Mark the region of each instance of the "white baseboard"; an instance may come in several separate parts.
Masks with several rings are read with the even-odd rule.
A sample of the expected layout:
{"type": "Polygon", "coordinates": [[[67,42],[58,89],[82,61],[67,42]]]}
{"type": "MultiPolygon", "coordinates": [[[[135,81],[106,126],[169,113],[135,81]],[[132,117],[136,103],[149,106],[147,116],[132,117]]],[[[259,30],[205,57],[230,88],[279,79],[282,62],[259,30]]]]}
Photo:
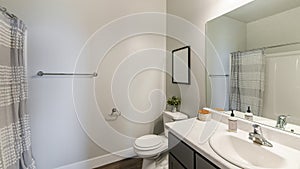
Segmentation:
{"type": "Polygon", "coordinates": [[[128,149],[122,150],[118,152],[108,154],[90,159],[83,161],[70,164],[56,168],[54,169],[92,169],[94,168],[103,166],[108,164],[128,158],[135,157],[136,155],[136,154],[133,149],[134,148],[130,148],[128,149]]]}

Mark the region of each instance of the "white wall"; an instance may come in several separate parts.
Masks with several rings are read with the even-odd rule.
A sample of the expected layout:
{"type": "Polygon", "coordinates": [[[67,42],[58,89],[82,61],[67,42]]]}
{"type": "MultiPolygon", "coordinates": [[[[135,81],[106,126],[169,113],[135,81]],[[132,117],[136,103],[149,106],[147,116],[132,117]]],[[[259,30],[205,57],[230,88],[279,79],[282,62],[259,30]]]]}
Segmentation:
{"type": "MultiPolygon", "coordinates": [[[[131,117],[139,114],[139,112],[151,113],[146,110],[153,108],[149,99],[154,89],[160,89],[165,95],[165,73],[161,70],[154,69],[140,70],[133,78],[130,84],[122,83],[117,84],[114,86],[121,87],[127,85],[129,86],[127,93],[117,93],[114,96],[111,92],[113,84],[117,75],[116,71],[120,68],[122,63],[126,69],[136,66],[131,63],[124,62],[124,56],[128,56],[127,60],[130,60],[130,55],[132,60],[136,57],[140,57],[146,60],[145,53],[150,52],[148,53],[154,54],[154,49],[160,49],[162,53],[158,52],[155,52],[161,60],[162,65],[156,64],[163,69],[165,56],[159,56],[161,55],[165,55],[165,41],[164,37],[152,35],[143,35],[141,36],[136,36],[126,40],[115,46],[107,55],[99,66],[98,72],[99,76],[96,81],[96,96],[99,107],[100,107],[104,117],[108,117],[107,114],[111,112],[112,107],[117,107],[117,108],[125,114],[115,121],[108,121],[109,125],[114,129],[127,136],[130,136],[135,138],[143,135],[147,133],[152,133],[154,129],[156,121],[148,123],[135,123],[131,117]],[[131,110],[127,108],[122,109],[116,102],[116,98],[113,97],[128,97],[130,100],[132,105],[127,107],[133,107],[138,110],[131,110]],[[126,114],[127,112],[131,113],[126,114]]],[[[146,67],[143,62],[135,63],[146,67]]],[[[156,101],[159,102],[161,101],[155,96],[156,101]]],[[[163,111],[157,110],[158,113],[163,111]]],[[[161,104],[165,105],[165,101],[161,104]]],[[[154,107],[159,109],[161,107],[154,107]]]]}
{"type": "MultiPolygon", "coordinates": [[[[299,19],[300,11],[300,7],[299,7],[281,13],[248,23],[239,22],[223,16],[208,23],[210,24],[214,22],[214,27],[209,26],[207,27],[209,31],[207,35],[221,55],[221,57],[223,52],[227,54],[234,51],[243,50],[246,43],[246,49],[260,48],[265,46],[269,46],[300,41],[300,33],[299,35],[300,25],[299,19]],[[233,33],[237,31],[237,35],[233,33]],[[230,40],[227,39],[231,36],[230,40]],[[236,43],[231,43],[235,41],[236,43]]],[[[264,53],[277,55],[274,57],[267,57],[266,62],[266,71],[264,105],[263,115],[269,118],[276,119],[279,114],[288,114],[292,115],[292,118],[288,119],[289,122],[299,124],[299,115],[295,112],[299,112],[299,106],[292,100],[298,100],[298,89],[294,86],[298,84],[298,58],[299,52],[295,55],[291,56],[291,51],[300,50],[300,45],[294,45],[280,48],[268,49],[264,53]]],[[[223,73],[217,60],[212,58],[215,54],[211,52],[209,44],[206,44],[208,48],[207,68],[214,73],[223,73]]],[[[221,102],[222,95],[219,94],[224,90],[223,82],[218,79],[216,83],[208,84],[207,92],[210,93],[210,84],[213,88],[220,89],[215,91],[217,95],[213,101],[221,102]],[[220,85],[216,87],[213,87],[215,85],[220,85]]],[[[221,64],[228,65],[229,60],[225,57],[221,64]]],[[[225,73],[227,69],[229,66],[225,66],[225,73]]],[[[217,107],[213,103],[211,107],[217,107]]],[[[208,94],[208,104],[210,97],[208,94]]]]}
{"type": "MultiPolygon", "coordinates": [[[[210,43],[206,44],[207,48],[207,67],[210,74],[223,74],[224,70],[226,74],[230,74],[229,69],[229,59],[227,55],[234,51],[242,51],[246,49],[251,49],[280,44],[300,41],[300,37],[298,31],[300,28],[300,23],[297,21],[300,13],[300,7],[298,7],[281,13],[248,23],[245,23],[223,16],[208,22],[207,30],[208,42],[210,41],[214,45],[210,47],[210,43]],[[221,62],[214,56],[220,54],[221,62]],[[214,53],[213,47],[215,47],[218,53],[214,53]],[[220,63],[224,65],[225,70],[222,69],[222,65],[220,63]]],[[[212,102],[210,106],[213,107],[220,107],[220,103],[224,103],[223,98],[228,98],[221,94],[226,89],[222,80],[220,77],[213,79],[217,82],[209,81],[207,90],[208,94],[207,98],[208,98],[207,102],[210,103],[210,98],[212,102]],[[212,98],[210,97],[210,93],[212,93],[212,98]],[[213,92],[209,90],[213,88],[213,92]]],[[[266,116],[271,117],[275,119],[277,115],[273,113],[274,104],[270,104],[269,100],[273,100],[272,96],[268,94],[265,97],[265,102],[269,102],[263,107],[265,108],[264,112],[266,116]]],[[[281,48],[269,49],[264,52],[268,53],[273,53],[291,51],[300,49],[300,45],[295,45],[281,48]]],[[[272,85],[269,81],[266,81],[266,89],[272,85]]],[[[266,62],[268,68],[269,66],[270,58],[266,62]]],[[[266,72],[267,77],[268,76],[270,71],[266,72]]],[[[227,108],[228,103],[224,106],[227,108]]],[[[271,91],[265,91],[268,93],[271,91]]]]}
{"type": "Polygon", "coordinates": [[[208,39],[206,51],[209,58],[207,58],[207,67],[210,74],[228,74],[230,69],[229,60],[230,53],[235,51],[244,50],[246,49],[246,33],[247,29],[246,27],[246,23],[230,18],[226,16],[222,16],[218,18],[211,21],[207,22],[206,27],[206,35],[208,39]]]}
{"type": "MultiPolygon", "coordinates": [[[[242,51],[246,49],[246,24],[237,20],[224,16],[218,18],[211,21],[207,22],[206,27],[206,33],[207,37],[206,46],[207,65],[208,75],[230,75],[230,53],[236,51],[242,51]]],[[[229,90],[229,77],[212,76],[208,77],[207,86],[207,102],[209,107],[216,108],[222,108],[228,111],[229,107],[229,90]]]]}
{"type": "MultiPolygon", "coordinates": [[[[72,78],[60,77],[52,77],[38,78],[34,76],[38,70],[42,70],[52,72],[72,72],[75,68],[76,60],[81,48],[87,40],[97,29],[113,20],[126,15],[139,12],[164,12],[166,8],[165,1],[157,0],[142,1],[138,0],[121,1],[111,0],[90,0],[86,1],[78,0],[29,0],[25,1],[13,0],[1,1],[1,5],[6,7],[11,11],[24,20],[28,27],[28,64],[29,86],[29,94],[28,107],[31,117],[33,152],[37,162],[37,168],[46,169],[53,168],[107,154],[107,152],[92,141],[84,131],[77,118],[73,103],[72,82],[72,78]]],[[[148,37],[131,39],[131,41],[136,41],[142,45],[139,49],[145,47],[158,47],[164,49],[165,45],[165,38],[148,37]]],[[[153,130],[153,124],[143,126],[139,125],[139,132],[131,134],[134,136],[153,130]]],[[[116,50],[112,49],[111,52],[115,52],[120,57],[126,57],[124,50],[116,50]]],[[[101,137],[106,137],[106,135],[101,135],[101,131],[94,131],[101,137]]],[[[137,126],[131,123],[130,129],[137,126]]],[[[108,105],[106,109],[110,110],[112,105],[108,105]]],[[[132,52],[138,48],[130,48],[132,52]]],[[[89,114],[89,109],[85,109],[86,113],[89,114]]],[[[158,77],[154,73],[154,80],[158,77]]],[[[102,44],[98,44],[100,50],[102,44]]],[[[159,78],[160,82],[165,80],[159,78]]],[[[83,79],[88,81],[91,79],[83,79]]]]}
{"type": "MultiPolygon", "coordinates": [[[[167,9],[168,13],[176,15],[184,18],[195,25],[203,34],[199,36],[187,31],[186,38],[192,41],[194,37],[199,43],[189,43],[192,47],[202,49],[201,52],[197,51],[197,55],[202,59],[192,61],[192,70],[195,75],[195,78],[191,86],[183,86],[181,91],[185,94],[183,97],[183,102],[188,103],[184,111],[194,114],[198,108],[205,106],[205,71],[204,60],[205,38],[204,34],[205,22],[240,6],[252,0],[245,0],[241,1],[231,0],[222,1],[218,0],[193,0],[188,2],[179,0],[169,0],[166,7],[165,1],[156,0],[146,1],[132,0],[128,1],[96,0],[83,1],[77,0],[30,0],[24,1],[12,0],[8,1],[1,1],[1,5],[6,7],[25,21],[29,29],[28,40],[28,58],[29,92],[28,108],[32,118],[32,131],[33,151],[37,161],[38,168],[46,169],[60,166],[107,154],[107,152],[96,145],[89,139],[78,121],[73,104],[72,89],[72,78],[38,78],[34,76],[38,70],[72,72],[75,68],[76,60],[81,48],[89,37],[100,27],[114,19],[136,12],[154,11],[163,12],[167,9]],[[200,89],[198,93],[200,97],[193,97],[194,91],[199,83],[200,89]]],[[[174,49],[175,46],[167,42],[168,49],[174,49]]],[[[106,137],[106,135],[97,134],[97,138],[106,137]]],[[[174,27],[170,28],[183,32],[185,30],[179,30],[174,27]]],[[[87,107],[86,111],[88,114],[89,110],[87,107]]],[[[98,48],[101,49],[101,43],[98,48]]]]}
{"type": "MultiPolygon", "coordinates": [[[[300,25],[299,19],[300,13],[300,7],[298,7],[275,15],[273,15],[247,24],[247,49],[251,49],[280,44],[295,42],[300,42],[300,33],[299,35],[300,25]]],[[[283,52],[296,50],[300,50],[300,45],[291,46],[280,48],[266,50],[267,53],[283,52]]]]}
{"type": "MultiPolygon", "coordinates": [[[[294,45],[279,48],[269,49],[264,52],[268,54],[272,53],[277,57],[267,57],[266,62],[266,72],[264,100],[263,112],[263,116],[274,119],[276,120],[278,115],[282,114],[291,115],[293,117],[288,119],[288,122],[299,124],[300,123],[299,110],[299,104],[293,101],[299,100],[298,95],[299,92],[297,87],[299,74],[298,67],[299,52],[296,54],[291,54],[291,51],[300,50],[300,45],[294,45]]],[[[275,15],[273,15],[247,24],[247,48],[250,49],[261,47],[294,42],[300,42],[300,33],[299,35],[300,25],[299,19],[300,13],[300,7],[298,7],[275,15]]]]}
{"type": "Polygon", "coordinates": [[[300,82],[300,62],[299,64],[300,56],[300,51],[293,52],[285,52],[281,53],[269,54],[266,57],[266,67],[264,99],[263,108],[263,116],[269,118],[276,120],[278,116],[282,114],[286,115],[290,115],[291,117],[287,119],[287,122],[299,125],[300,123],[300,114],[299,116],[300,108],[299,102],[300,98],[300,90],[299,86],[300,82]]]}
{"type": "MultiPolygon", "coordinates": [[[[193,51],[191,65],[192,73],[194,76],[194,80],[190,86],[183,85],[179,85],[181,95],[183,99],[183,103],[187,103],[182,110],[182,111],[187,113],[191,116],[196,116],[198,109],[206,106],[206,88],[205,90],[206,83],[205,70],[206,72],[205,57],[205,23],[210,20],[217,17],[222,15],[234,9],[251,1],[251,0],[236,1],[232,0],[227,0],[223,1],[217,0],[193,0],[189,1],[171,0],[167,0],[167,13],[178,16],[183,18],[193,26],[186,28],[172,26],[173,22],[172,23],[168,17],[167,20],[167,35],[176,34],[181,35],[182,38],[178,40],[180,40],[182,44],[191,45],[193,51]],[[189,30],[194,28],[199,31],[194,32],[189,30]]],[[[167,38],[167,50],[171,51],[172,50],[177,48],[181,44],[179,43],[175,43],[171,38],[167,38]]],[[[167,81],[167,96],[176,95],[180,92],[174,90],[174,88],[170,81],[167,81]],[[171,86],[173,90],[168,90],[171,86]]]]}

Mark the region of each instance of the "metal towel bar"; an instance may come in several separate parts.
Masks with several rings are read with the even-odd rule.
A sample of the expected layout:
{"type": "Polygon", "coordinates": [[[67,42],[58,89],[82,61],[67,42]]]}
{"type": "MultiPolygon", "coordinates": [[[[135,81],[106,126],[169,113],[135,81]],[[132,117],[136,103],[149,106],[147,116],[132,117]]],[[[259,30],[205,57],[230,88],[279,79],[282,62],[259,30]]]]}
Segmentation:
{"type": "Polygon", "coordinates": [[[65,76],[65,75],[69,76],[73,76],[77,75],[82,76],[88,76],[97,77],[98,74],[96,72],[92,73],[47,73],[42,71],[38,71],[37,74],[39,76],[65,76]]]}
{"type": "Polygon", "coordinates": [[[222,76],[228,77],[230,75],[227,74],[223,74],[225,75],[209,75],[209,77],[224,77],[222,76]]]}

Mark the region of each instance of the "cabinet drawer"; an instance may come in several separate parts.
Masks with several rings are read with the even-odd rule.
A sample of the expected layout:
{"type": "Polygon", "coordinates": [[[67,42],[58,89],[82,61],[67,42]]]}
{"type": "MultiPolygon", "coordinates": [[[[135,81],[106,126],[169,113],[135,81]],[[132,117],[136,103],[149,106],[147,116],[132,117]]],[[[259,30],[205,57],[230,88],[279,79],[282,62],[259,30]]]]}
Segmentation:
{"type": "Polygon", "coordinates": [[[198,154],[196,154],[196,169],[218,169],[220,168],[216,166],[205,158],[198,154]]]}
{"type": "Polygon", "coordinates": [[[171,155],[169,155],[169,169],[186,169],[171,155]]]}
{"type": "Polygon", "coordinates": [[[168,139],[169,150],[170,154],[174,156],[177,159],[179,159],[181,164],[184,165],[185,168],[189,169],[193,169],[194,167],[194,151],[184,143],[181,141],[175,136],[169,132],[168,139]]]}

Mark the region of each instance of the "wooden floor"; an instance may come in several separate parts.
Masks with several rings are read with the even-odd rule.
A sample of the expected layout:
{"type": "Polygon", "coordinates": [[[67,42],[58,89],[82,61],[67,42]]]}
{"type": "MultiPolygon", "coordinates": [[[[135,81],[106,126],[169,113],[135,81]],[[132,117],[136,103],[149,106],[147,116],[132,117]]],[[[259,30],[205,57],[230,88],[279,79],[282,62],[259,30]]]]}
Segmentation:
{"type": "Polygon", "coordinates": [[[120,161],[110,164],[100,167],[96,168],[93,169],[141,169],[142,167],[142,159],[140,158],[129,158],[131,159],[127,159],[120,161]]]}

